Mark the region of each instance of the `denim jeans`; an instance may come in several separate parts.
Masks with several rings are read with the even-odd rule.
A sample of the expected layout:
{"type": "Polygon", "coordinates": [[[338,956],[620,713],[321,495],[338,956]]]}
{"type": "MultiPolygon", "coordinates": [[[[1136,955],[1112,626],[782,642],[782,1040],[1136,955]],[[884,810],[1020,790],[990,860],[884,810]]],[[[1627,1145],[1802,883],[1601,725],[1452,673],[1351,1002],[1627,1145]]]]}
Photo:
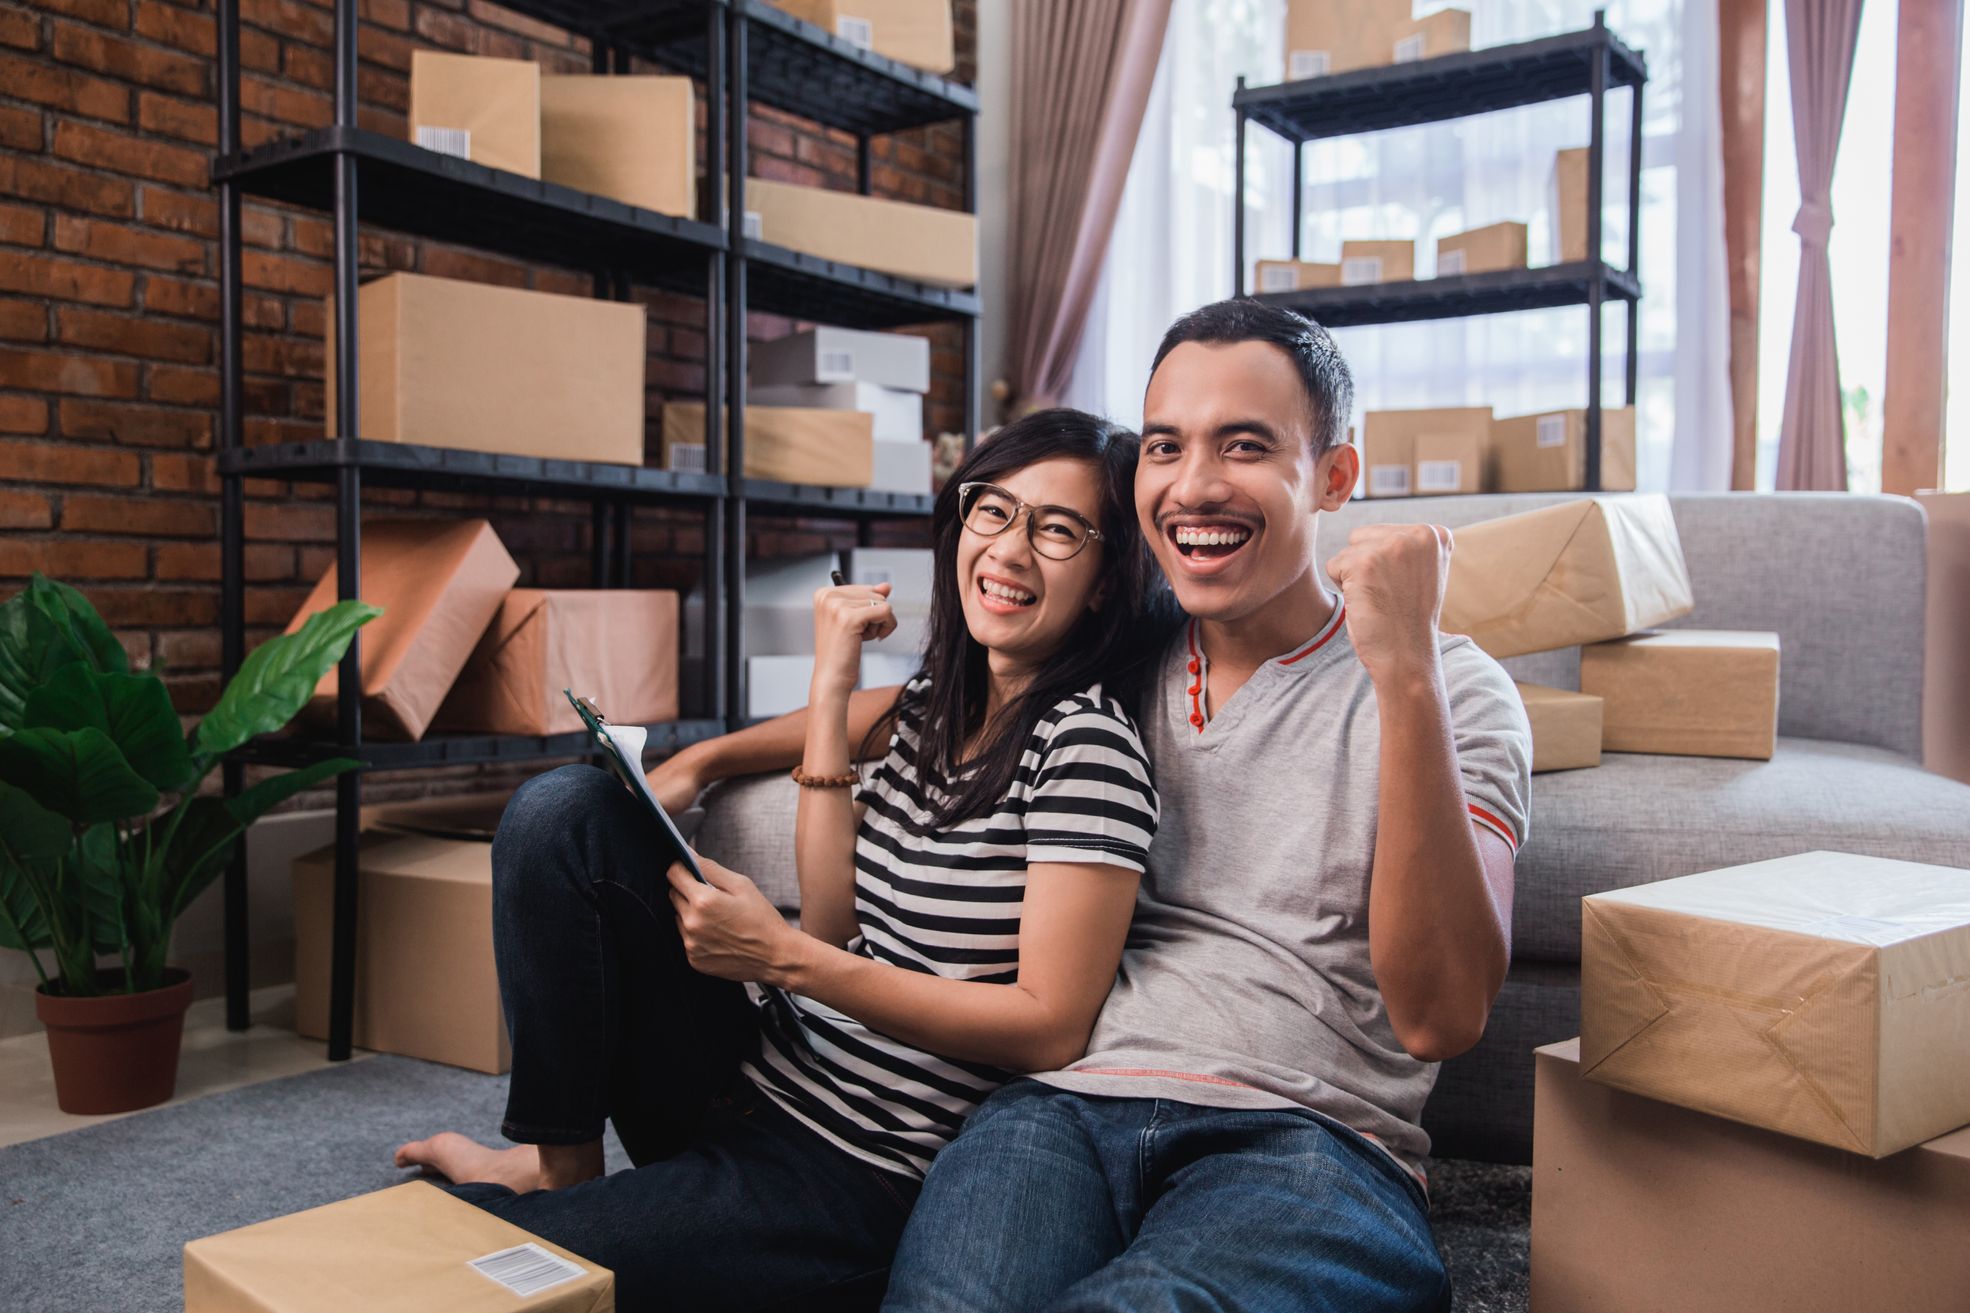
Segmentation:
{"type": "Polygon", "coordinates": [[[893,1267],[884,1313],[1009,1313],[1182,1310],[1408,1312],[1449,1308],[1449,1281],[1431,1233],[1423,1190],[1377,1148],[1347,1129],[1300,1110],[1222,1110],[1165,1100],[1088,1097],[1019,1079],[989,1098],[933,1163],[893,1267]]]}
{"type": "Polygon", "coordinates": [[[653,820],[614,777],[589,766],[566,766],[529,781],[508,804],[493,845],[494,948],[512,1047],[512,1073],[503,1132],[518,1143],[566,1145],[597,1139],[610,1121],[635,1167],[575,1186],[523,1194],[485,1183],[451,1187],[453,1194],[616,1272],[618,1309],[699,1311],[873,1305],[918,1183],[870,1166],[838,1149],[778,1107],[737,1070],[758,1043],[756,1013],[741,985],[700,975],[689,967],[676,928],[653,820]]]}

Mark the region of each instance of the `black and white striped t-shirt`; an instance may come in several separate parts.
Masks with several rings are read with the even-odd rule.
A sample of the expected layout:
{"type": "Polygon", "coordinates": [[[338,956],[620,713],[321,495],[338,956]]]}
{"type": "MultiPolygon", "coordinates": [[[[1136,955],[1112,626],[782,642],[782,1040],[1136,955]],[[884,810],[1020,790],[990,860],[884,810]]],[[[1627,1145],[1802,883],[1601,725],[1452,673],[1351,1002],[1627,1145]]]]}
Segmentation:
{"type": "MultiPolygon", "coordinates": [[[[1099,862],[1141,873],[1158,816],[1146,753],[1127,714],[1097,686],[1058,703],[1035,726],[1008,794],[994,814],[941,829],[926,828],[925,789],[915,772],[916,717],[906,712],[885,757],[858,796],[868,806],[856,842],[856,910],[862,933],[846,947],[875,961],[961,980],[1010,983],[1016,979],[1020,913],[1030,865],[1099,862]]],[[[817,1001],[776,989],[754,987],[761,1004],[762,1048],[745,1073],[783,1108],[846,1152],[884,1169],[919,1177],[971,1110],[1011,1075],[991,1066],[932,1055],[874,1030],[817,1001]]]]}

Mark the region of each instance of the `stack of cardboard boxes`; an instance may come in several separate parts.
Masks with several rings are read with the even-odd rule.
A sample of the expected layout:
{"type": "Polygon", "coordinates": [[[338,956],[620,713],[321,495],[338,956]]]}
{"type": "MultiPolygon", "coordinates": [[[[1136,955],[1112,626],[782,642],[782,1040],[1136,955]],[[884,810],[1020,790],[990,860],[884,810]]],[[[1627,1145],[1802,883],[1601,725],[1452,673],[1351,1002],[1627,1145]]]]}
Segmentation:
{"type": "Polygon", "coordinates": [[[866,585],[888,583],[897,630],[884,640],[864,644],[861,663],[861,686],[873,688],[903,683],[917,672],[929,614],[933,553],[922,549],[854,548],[837,556],[826,554],[763,563],[748,570],[743,621],[747,667],[747,715],[757,718],[780,715],[807,705],[814,666],[813,593],[830,584],[832,571],[840,567],[847,583],[866,585]]]}
{"type": "MultiPolygon", "coordinates": [[[[1457,494],[1583,491],[1586,477],[1586,410],[1573,408],[1496,419],[1488,406],[1366,412],[1362,432],[1360,495],[1371,498],[1457,494]]],[[[1632,491],[1636,485],[1635,408],[1603,409],[1601,419],[1601,482],[1604,492],[1632,491]]]]}

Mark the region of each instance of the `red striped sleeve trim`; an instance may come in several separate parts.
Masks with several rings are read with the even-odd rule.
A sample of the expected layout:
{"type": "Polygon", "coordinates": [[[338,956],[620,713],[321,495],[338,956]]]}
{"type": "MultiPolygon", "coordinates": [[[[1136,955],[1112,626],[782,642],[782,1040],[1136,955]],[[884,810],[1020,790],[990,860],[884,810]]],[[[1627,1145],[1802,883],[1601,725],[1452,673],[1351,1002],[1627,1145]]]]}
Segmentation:
{"type": "Polygon", "coordinates": [[[1485,825],[1500,835],[1516,855],[1520,843],[1509,825],[1499,817],[1476,804],[1467,804],[1468,810],[1478,822],[1485,825]]]}
{"type": "Polygon", "coordinates": [[[1345,603],[1337,604],[1335,612],[1321,634],[1309,646],[1294,654],[1280,660],[1280,665],[1291,665],[1315,653],[1335,636],[1339,632],[1345,616],[1345,603]]]}

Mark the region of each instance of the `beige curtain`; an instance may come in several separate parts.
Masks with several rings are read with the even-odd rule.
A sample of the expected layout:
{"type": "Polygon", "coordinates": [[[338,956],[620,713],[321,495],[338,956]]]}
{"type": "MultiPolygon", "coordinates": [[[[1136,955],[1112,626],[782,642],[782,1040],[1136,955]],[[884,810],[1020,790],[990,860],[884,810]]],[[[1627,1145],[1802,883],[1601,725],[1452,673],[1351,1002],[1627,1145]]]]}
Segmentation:
{"type": "Polygon", "coordinates": [[[1013,0],[1009,217],[1008,373],[1016,412],[1052,405],[1066,387],[1097,283],[1163,43],[1171,0],[1013,0]]]}
{"type": "Polygon", "coordinates": [[[1795,141],[1802,203],[1792,226],[1802,245],[1777,468],[1776,487],[1788,490],[1845,490],[1847,486],[1845,440],[1828,251],[1833,220],[1830,192],[1855,53],[1862,0],[1786,0],[1786,19],[1795,141]]]}

